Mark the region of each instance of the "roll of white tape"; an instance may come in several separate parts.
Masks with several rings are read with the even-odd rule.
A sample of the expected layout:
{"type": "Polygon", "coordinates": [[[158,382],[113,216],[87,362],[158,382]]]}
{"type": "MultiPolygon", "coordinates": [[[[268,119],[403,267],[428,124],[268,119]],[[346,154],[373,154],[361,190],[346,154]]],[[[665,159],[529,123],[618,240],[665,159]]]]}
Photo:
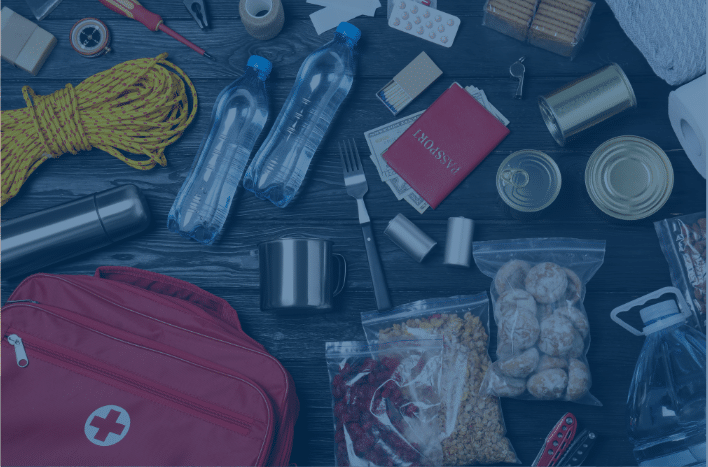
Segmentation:
{"type": "Polygon", "coordinates": [[[708,83],[705,74],[704,75],[670,93],[669,98],[668,111],[671,124],[684,150],[694,166],[702,176],[706,179],[706,138],[708,134],[708,94],[707,89],[708,83]]]}
{"type": "Polygon", "coordinates": [[[284,12],[281,0],[240,0],[239,7],[239,13],[243,24],[247,32],[253,37],[260,40],[266,40],[271,39],[279,34],[282,29],[284,22],[284,12]]]}

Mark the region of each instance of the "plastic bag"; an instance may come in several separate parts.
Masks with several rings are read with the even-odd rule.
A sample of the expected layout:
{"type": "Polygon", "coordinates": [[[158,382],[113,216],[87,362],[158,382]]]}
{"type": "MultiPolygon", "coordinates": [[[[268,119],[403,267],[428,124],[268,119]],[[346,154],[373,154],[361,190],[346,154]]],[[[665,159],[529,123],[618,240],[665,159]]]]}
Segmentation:
{"type": "Polygon", "coordinates": [[[439,433],[436,429],[440,406],[441,363],[443,343],[441,339],[400,341],[377,345],[370,345],[365,342],[327,342],[326,347],[326,357],[332,391],[335,434],[336,466],[385,466],[440,465],[442,454],[439,433]]]}
{"type": "Polygon", "coordinates": [[[443,363],[443,388],[438,431],[442,433],[443,465],[495,464],[503,462],[520,463],[510,442],[505,436],[506,431],[499,401],[496,397],[479,394],[479,389],[487,369],[491,363],[488,352],[488,317],[489,301],[485,292],[477,295],[418,301],[400,306],[385,314],[376,312],[362,313],[362,321],[367,339],[370,343],[394,341],[401,339],[421,339],[444,338],[443,363]]]}
{"type": "Polygon", "coordinates": [[[497,333],[496,360],[486,375],[481,390],[497,396],[537,400],[566,400],[591,405],[603,405],[590,393],[591,377],[586,357],[590,342],[590,325],[583,306],[586,284],[604,262],[605,241],[558,238],[541,238],[478,242],[473,243],[474,259],[481,272],[493,279],[491,289],[497,333]]]}
{"type": "Polygon", "coordinates": [[[706,211],[663,220],[654,224],[662,250],[669,264],[670,272],[673,285],[680,290],[693,312],[694,318],[688,322],[705,334],[706,324],[706,211]]]}
{"type": "MultiPolygon", "coordinates": [[[[393,9],[396,5],[400,4],[400,0],[388,0],[387,9],[387,19],[390,19],[391,13],[393,9]]],[[[437,0],[429,0],[430,2],[429,6],[435,9],[439,9],[437,7],[437,0]]],[[[413,0],[418,3],[423,4],[423,0],[413,0]]]]}
{"type": "Polygon", "coordinates": [[[26,2],[32,11],[32,12],[39,22],[40,21],[47,17],[61,2],[61,0],[26,0],[26,2]]]}

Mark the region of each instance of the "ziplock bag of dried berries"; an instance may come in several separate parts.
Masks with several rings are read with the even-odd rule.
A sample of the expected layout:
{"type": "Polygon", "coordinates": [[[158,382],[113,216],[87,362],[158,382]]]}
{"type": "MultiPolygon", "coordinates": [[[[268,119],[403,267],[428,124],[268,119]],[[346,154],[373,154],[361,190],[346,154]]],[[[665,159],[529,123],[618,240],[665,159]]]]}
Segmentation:
{"type": "Polygon", "coordinates": [[[663,220],[655,223],[655,228],[660,241],[661,248],[669,264],[671,279],[674,286],[680,290],[694,315],[688,322],[699,330],[705,333],[706,317],[706,211],[663,220]]]}
{"type": "Polygon", "coordinates": [[[436,430],[440,404],[442,339],[391,342],[378,345],[370,345],[365,342],[327,342],[326,347],[326,357],[332,390],[335,431],[336,466],[393,466],[440,465],[442,458],[439,430],[436,430]]]}
{"type": "Polygon", "coordinates": [[[491,363],[488,352],[489,301],[486,292],[481,294],[446,298],[423,300],[400,306],[385,314],[376,312],[362,313],[362,321],[367,339],[371,343],[382,343],[404,339],[420,339],[443,338],[443,389],[438,431],[442,432],[443,465],[459,465],[509,463],[520,463],[510,442],[505,436],[506,430],[498,398],[479,392],[484,375],[491,363]]]}
{"type": "Polygon", "coordinates": [[[481,272],[494,279],[491,286],[495,322],[497,326],[497,359],[487,373],[482,384],[482,391],[502,397],[537,400],[564,400],[591,405],[602,405],[590,392],[591,377],[586,356],[590,343],[590,324],[583,305],[586,284],[604,261],[605,242],[564,238],[540,238],[479,242],[473,244],[474,259],[481,272]]]}

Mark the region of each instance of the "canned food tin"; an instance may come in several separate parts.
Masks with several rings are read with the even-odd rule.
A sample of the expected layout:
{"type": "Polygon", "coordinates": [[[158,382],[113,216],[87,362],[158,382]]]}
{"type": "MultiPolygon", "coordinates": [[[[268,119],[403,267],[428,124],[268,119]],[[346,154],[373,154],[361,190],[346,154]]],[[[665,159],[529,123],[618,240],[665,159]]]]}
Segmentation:
{"type": "Polygon", "coordinates": [[[524,213],[536,213],[548,207],[558,196],[561,186],[561,173],[556,163],[546,154],[540,151],[527,149],[513,153],[504,160],[498,170],[496,180],[497,190],[504,203],[516,211],[524,213]]]}
{"type": "Polygon", "coordinates": [[[636,220],[645,218],[655,213],[666,203],[673,189],[674,175],[670,160],[661,148],[647,139],[636,136],[620,136],[606,141],[595,150],[588,161],[585,174],[585,182],[588,193],[594,204],[607,215],[622,220],[636,220]]]}
{"type": "Polygon", "coordinates": [[[637,103],[633,89],[627,77],[619,65],[612,63],[545,96],[540,96],[538,102],[544,122],[553,137],[560,146],[564,146],[568,140],[577,134],[627,109],[636,107],[637,103]]]}

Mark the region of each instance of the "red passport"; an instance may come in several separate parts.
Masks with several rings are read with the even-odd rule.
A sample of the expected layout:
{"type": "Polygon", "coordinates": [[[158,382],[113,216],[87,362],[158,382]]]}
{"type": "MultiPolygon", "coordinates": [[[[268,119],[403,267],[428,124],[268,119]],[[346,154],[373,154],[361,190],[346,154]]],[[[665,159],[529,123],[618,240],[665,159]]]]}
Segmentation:
{"type": "Polygon", "coordinates": [[[497,145],[509,134],[509,130],[458,84],[454,83],[390,146],[383,156],[393,170],[400,175],[434,210],[497,145]]]}

